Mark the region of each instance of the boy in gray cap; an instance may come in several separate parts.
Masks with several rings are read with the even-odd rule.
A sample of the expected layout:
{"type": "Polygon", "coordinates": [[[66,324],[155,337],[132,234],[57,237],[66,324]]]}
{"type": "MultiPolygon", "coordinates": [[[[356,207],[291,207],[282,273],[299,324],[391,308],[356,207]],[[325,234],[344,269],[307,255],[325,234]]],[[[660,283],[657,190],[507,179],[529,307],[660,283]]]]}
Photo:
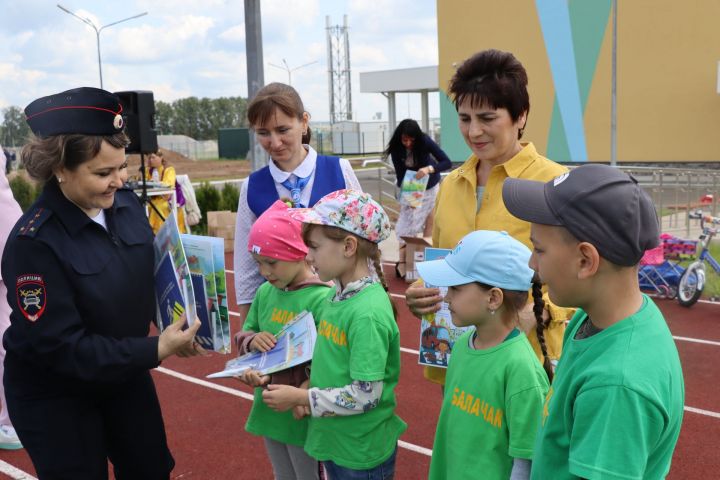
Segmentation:
{"type": "Polygon", "coordinates": [[[682,422],[684,399],[684,382],[678,353],[663,316],[652,300],[639,291],[637,266],[644,251],[659,245],[659,226],[653,203],[632,177],[616,169],[603,165],[584,165],[545,183],[508,178],[503,185],[503,199],[509,212],[531,223],[531,240],[535,249],[529,263],[547,285],[550,298],[558,306],[580,306],[565,332],[563,353],[546,400],[534,451],[531,479],[604,478],[660,479],[667,476],[682,422]]]}

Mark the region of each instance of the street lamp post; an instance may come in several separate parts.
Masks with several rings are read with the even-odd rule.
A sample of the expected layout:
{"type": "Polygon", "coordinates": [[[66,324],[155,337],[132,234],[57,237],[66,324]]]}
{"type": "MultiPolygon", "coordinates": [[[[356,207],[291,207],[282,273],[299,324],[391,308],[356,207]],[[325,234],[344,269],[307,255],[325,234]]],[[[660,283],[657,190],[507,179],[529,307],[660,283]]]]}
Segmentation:
{"type": "Polygon", "coordinates": [[[284,58],[282,61],[284,66],[280,66],[269,62],[269,65],[286,71],[288,74],[288,84],[292,86],[291,79],[291,74],[292,72],[319,62],[316,61],[310,62],[291,69],[284,58]]]}
{"type": "Polygon", "coordinates": [[[145,12],[104,25],[98,28],[93,21],[86,17],[85,18],[81,17],[59,4],[57,4],[57,7],[69,14],[77,18],[84,23],[90,26],[95,30],[97,43],[98,64],[99,70],[100,86],[101,90],[103,87],[102,68],[100,44],[100,34],[103,29],[126,21],[147,15],[147,12],[145,12]]]}

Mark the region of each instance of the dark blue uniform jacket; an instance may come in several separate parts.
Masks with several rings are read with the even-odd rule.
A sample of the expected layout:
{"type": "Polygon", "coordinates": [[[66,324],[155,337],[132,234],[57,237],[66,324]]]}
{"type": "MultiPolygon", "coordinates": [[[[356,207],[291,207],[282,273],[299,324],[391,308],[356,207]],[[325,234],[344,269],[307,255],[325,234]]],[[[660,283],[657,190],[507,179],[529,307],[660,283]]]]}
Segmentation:
{"type": "Polygon", "coordinates": [[[5,385],[17,394],[39,396],[53,392],[77,393],[122,383],[158,365],[157,352],[157,337],[148,338],[149,326],[156,314],[153,280],[153,260],[152,233],[141,205],[133,191],[118,190],[112,208],[105,210],[108,231],[95,222],[64,197],[56,184],[52,182],[45,187],[40,198],[19,221],[10,235],[2,259],[2,277],[7,287],[9,304],[12,308],[11,324],[2,340],[7,351],[5,377],[5,385]]]}

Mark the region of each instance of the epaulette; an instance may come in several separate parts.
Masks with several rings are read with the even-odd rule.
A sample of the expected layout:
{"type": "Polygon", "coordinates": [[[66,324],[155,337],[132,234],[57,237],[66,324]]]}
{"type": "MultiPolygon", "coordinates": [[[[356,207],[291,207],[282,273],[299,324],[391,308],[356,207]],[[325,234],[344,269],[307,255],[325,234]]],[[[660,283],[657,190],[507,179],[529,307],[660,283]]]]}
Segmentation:
{"type": "Polygon", "coordinates": [[[42,225],[52,216],[52,211],[43,207],[37,207],[25,214],[22,220],[21,225],[18,230],[18,235],[23,236],[34,237],[37,233],[42,225]]]}

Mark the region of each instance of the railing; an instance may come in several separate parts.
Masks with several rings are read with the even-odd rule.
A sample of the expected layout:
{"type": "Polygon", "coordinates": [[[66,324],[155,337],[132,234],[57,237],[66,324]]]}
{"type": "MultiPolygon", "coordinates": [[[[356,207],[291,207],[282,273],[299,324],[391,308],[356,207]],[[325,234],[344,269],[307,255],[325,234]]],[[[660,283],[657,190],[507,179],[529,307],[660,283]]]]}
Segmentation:
{"type": "MultiPolygon", "coordinates": [[[[620,169],[632,175],[651,196],[660,219],[662,231],[691,237],[691,230],[697,229],[697,225],[691,223],[687,213],[693,210],[700,209],[714,216],[718,215],[720,200],[720,170],[668,168],[637,166],[619,166],[620,169]]],[[[395,219],[399,212],[397,197],[398,188],[395,184],[394,168],[389,164],[376,159],[378,168],[377,183],[381,203],[386,210],[395,214],[395,219]]]]}

